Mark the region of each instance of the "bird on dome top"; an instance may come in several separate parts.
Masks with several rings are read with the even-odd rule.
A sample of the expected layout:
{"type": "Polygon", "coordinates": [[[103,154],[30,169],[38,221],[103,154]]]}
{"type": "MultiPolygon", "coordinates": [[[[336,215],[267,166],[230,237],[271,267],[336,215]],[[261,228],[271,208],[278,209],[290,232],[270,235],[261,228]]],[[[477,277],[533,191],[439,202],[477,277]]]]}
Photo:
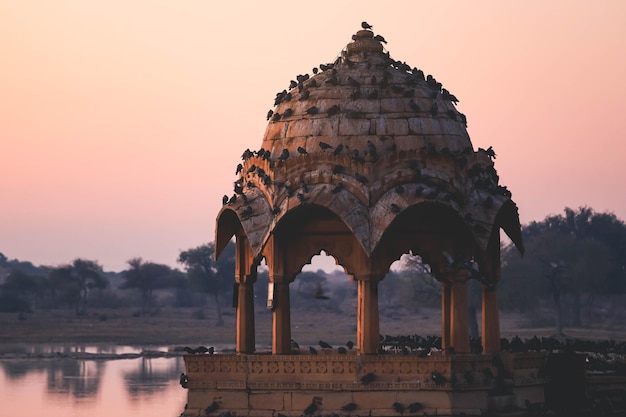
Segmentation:
{"type": "Polygon", "coordinates": [[[368,29],[372,29],[373,27],[373,26],[369,24],[365,21],[364,20],[361,24],[361,26],[362,28],[367,30],[368,29]]]}

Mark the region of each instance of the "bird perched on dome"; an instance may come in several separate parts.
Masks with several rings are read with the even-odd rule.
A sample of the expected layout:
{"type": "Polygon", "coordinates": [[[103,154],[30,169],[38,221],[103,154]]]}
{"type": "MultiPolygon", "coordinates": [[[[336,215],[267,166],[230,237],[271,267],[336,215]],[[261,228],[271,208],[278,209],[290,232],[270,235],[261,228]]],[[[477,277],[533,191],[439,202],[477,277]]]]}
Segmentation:
{"type": "Polygon", "coordinates": [[[365,21],[364,20],[361,24],[361,26],[362,28],[367,30],[368,29],[372,29],[373,27],[373,26],[369,24],[365,21]]]}

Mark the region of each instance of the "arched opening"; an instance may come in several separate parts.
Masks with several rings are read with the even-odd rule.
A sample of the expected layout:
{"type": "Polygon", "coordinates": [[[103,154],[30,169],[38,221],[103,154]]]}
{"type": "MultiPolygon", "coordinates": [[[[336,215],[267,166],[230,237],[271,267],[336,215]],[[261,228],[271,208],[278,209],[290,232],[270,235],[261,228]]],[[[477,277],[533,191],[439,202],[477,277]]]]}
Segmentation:
{"type": "MultiPolygon", "coordinates": [[[[441,284],[432,274],[429,265],[424,263],[419,255],[415,255],[410,251],[403,255],[391,265],[385,277],[379,284],[380,333],[383,337],[394,336],[410,336],[417,335],[421,337],[434,336],[441,336],[441,284]]],[[[390,350],[393,346],[387,346],[384,338],[381,343],[381,349],[390,350]]]]}
{"type": "MultiPolygon", "coordinates": [[[[328,343],[335,348],[343,346],[349,341],[355,342],[356,334],[356,315],[357,287],[334,257],[323,250],[318,254],[312,257],[311,262],[303,266],[301,271],[290,285],[292,338],[300,347],[299,353],[310,353],[309,347],[319,350],[323,349],[319,344],[320,340],[328,343]]],[[[330,352],[327,347],[323,352],[330,352]]]]}

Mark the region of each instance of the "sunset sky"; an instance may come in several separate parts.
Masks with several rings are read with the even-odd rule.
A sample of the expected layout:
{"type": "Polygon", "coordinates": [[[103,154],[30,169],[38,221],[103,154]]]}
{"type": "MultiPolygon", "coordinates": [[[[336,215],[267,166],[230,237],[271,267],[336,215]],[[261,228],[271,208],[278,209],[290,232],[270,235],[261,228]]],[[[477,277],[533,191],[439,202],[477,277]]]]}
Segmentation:
{"type": "Polygon", "coordinates": [[[44,265],[59,265],[80,257],[99,261],[106,270],[123,270],[128,259],[139,256],[147,260],[175,265],[179,252],[213,240],[216,216],[224,193],[231,194],[237,164],[244,148],[259,149],[275,93],[288,87],[289,81],[322,63],[333,61],[366,19],[386,40],[391,56],[432,75],[461,100],[457,109],[467,115],[469,133],[475,148],[493,145],[500,181],[512,191],[523,224],[584,205],[626,217],[626,1],[400,1],[230,2],[151,0],[64,1],[0,0],[0,251],[9,257],[44,265]]]}

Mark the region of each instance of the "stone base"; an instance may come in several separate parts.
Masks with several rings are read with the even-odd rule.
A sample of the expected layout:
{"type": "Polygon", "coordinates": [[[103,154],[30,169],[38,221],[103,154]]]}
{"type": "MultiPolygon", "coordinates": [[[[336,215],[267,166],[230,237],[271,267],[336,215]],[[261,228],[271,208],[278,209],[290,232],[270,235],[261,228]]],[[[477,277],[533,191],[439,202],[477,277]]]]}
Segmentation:
{"type": "Polygon", "coordinates": [[[225,415],[255,417],[276,417],[280,414],[291,417],[304,415],[375,416],[383,417],[437,415],[480,415],[488,411],[499,411],[522,405],[527,398],[532,402],[542,402],[544,380],[534,377],[545,359],[545,355],[528,354],[517,357],[503,358],[505,363],[512,366],[511,375],[519,374],[521,378],[510,380],[508,392],[502,398],[488,397],[494,383],[491,375],[497,372],[492,366],[493,357],[486,355],[433,355],[423,359],[413,355],[339,355],[335,354],[313,355],[201,355],[185,356],[186,372],[188,379],[188,404],[182,416],[214,416],[225,415]],[[440,374],[447,381],[435,384],[432,379],[433,372],[440,374]],[[409,409],[410,404],[420,403],[422,407],[412,413],[409,409]],[[347,412],[341,409],[352,402],[357,407],[347,412]],[[373,374],[373,382],[361,380],[366,374],[373,374]],[[527,371],[532,367],[534,372],[527,371]]]}

